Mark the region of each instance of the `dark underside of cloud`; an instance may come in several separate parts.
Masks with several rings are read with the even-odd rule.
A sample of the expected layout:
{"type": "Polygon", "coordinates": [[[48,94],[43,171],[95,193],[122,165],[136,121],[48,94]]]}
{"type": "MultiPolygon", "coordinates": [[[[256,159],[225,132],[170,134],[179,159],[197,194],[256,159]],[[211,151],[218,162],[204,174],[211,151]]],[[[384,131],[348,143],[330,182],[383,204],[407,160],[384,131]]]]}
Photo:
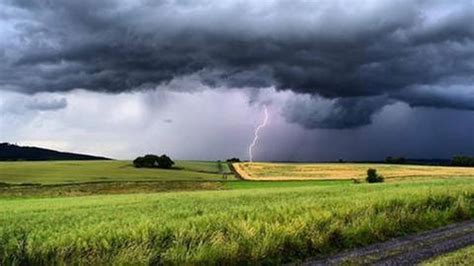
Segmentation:
{"type": "Polygon", "coordinates": [[[263,4],[258,1],[144,1],[133,3],[118,1],[12,1],[0,4],[1,39],[0,48],[0,89],[31,93],[47,91],[65,91],[77,88],[111,93],[152,88],[177,78],[192,75],[205,85],[234,88],[260,88],[273,86],[280,90],[289,90],[329,101],[323,111],[315,99],[313,104],[293,102],[285,109],[287,119],[309,128],[349,128],[369,124],[374,113],[394,101],[403,101],[412,106],[474,110],[474,2],[469,0],[452,2],[444,1],[364,1],[356,5],[349,1],[276,1],[263,4]]]}

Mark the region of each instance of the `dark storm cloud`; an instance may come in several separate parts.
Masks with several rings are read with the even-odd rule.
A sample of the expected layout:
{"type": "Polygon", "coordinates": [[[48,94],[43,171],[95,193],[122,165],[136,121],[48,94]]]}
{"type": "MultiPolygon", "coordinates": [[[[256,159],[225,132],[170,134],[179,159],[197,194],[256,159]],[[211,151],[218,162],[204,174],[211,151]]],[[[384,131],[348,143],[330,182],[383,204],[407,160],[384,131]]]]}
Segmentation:
{"type": "Polygon", "coordinates": [[[370,124],[372,121],[372,115],[391,102],[386,97],[378,97],[362,97],[340,98],[330,101],[319,99],[297,99],[289,103],[286,107],[284,115],[289,122],[297,123],[307,128],[332,128],[336,129],[353,128],[370,124]]]}
{"type": "Polygon", "coordinates": [[[309,128],[345,128],[369,124],[374,113],[393,100],[403,101],[411,105],[472,110],[472,103],[465,100],[474,90],[474,2],[470,0],[460,1],[433,1],[411,0],[389,1],[363,1],[356,4],[352,1],[141,1],[39,1],[8,1],[0,6],[0,36],[4,41],[0,43],[0,88],[28,93],[43,91],[62,91],[80,88],[97,91],[114,92],[151,88],[186,75],[198,75],[200,82],[213,86],[262,88],[271,86],[325,98],[332,103],[324,116],[316,115],[322,112],[319,106],[303,106],[293,102],[286,115],[289,121],[297,122],[309,128]],[[449,88],[464,88],[451,94],[449,88]]]}

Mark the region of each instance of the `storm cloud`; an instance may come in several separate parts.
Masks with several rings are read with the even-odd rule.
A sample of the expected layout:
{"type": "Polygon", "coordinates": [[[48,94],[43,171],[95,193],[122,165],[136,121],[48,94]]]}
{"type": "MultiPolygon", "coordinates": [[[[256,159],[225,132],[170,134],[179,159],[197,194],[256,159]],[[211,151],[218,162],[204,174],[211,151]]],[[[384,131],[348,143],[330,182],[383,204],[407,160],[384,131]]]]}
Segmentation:
{"type": "Polygon", "coordinates": [[[399,100],[409,105],[474,111],[474,2],[470,0],[460,1],[436,1],[410,0],[388,1],[249,1],[170,1],[92,1],[27,1],[11,0],[0,5],[0,89],[30,94],[41,92],[60,92],[80,88],[91,91],[113,93],[149,89],[159,89],[177,79],[192,76],[197,88],[199,83],[209,87],[258,89],[272,87],[278,90],[288,90],[304,96],[286,104],[284,118],[307,128],[351,128],[370,124],[374,115],[387,105],[399,100]]]}

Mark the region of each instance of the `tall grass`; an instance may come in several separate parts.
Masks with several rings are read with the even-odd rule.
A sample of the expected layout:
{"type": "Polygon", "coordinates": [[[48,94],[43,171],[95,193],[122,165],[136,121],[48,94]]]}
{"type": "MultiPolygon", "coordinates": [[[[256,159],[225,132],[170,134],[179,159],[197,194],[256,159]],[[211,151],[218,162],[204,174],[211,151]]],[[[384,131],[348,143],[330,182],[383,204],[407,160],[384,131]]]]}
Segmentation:
{"type": "Polygon", "coordinates": [[[307,257],[327,254],[343,249],[356,247],[474,217],[474,187],[471,179],[456,179],[443,181],[391,184],[298,187],[290,188],[249,189],[245,190],[97,196],[77,198],[29,199],[0,200],[0,264],[163,264],[217,264],[285,263],[307,257]]]}

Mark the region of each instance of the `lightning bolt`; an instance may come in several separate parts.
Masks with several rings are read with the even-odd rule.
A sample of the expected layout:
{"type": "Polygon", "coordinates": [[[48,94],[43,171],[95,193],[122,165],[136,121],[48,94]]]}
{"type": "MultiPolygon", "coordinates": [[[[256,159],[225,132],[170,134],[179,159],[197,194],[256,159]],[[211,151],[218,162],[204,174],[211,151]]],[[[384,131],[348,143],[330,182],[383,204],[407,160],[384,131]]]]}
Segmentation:
{"type": "Polygon", "coordinates": [[[260,123],[256,129],[255,128],[254,136],[253,140],[248,149],[249,159],[250,162],[253,162],[253,149],[256,145],[258,142],[259,138],[259,134],[260,130],[264,128],[267,125],[269,117],[268,114],[268,110],[266,105],[264,105],[264,118],[261,124],[260,123]]]}

